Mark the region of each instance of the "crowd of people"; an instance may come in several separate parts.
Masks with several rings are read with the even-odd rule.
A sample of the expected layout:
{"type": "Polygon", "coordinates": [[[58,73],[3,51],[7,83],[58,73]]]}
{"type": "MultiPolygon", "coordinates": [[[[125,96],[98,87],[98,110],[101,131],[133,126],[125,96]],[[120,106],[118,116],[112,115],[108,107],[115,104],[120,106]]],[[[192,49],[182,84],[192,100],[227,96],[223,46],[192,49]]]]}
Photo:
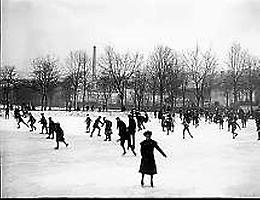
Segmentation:
{"type": "MultiPolygon", "coordinates": [[[[65,140],[64,136],[64,132],[60,125],[59,121],[55,123],[52,119],[52,117],[49,117],[48,120],[46,119],[44,113],[41,113],[41,117],[39,121],[37,122],[41,124],[41,132],[40,130],[39,134],[44,134],[49,135],[45,138],[48,139],[52,139],[56,138],[56,145],[55,149],[59,149],[59,142],[60,142],[64,143],[66,147],[69,145],[65,140]],[[56,133],[56,137],[55,138],[54,133],[56,133]]],[[[37,129],[35,125],[35,124],[37,121],[33,115],[32,114],[32,113],[27,111],[21,110],[17,107],[14,110],[14,117],[17,123],[17,127],[19,130],[20,126],[20,123],[24,124],[26,127],[30,128],[30,132],[38,130],[37,129]],[[25,119],[28,118],[28,121],[26,122],[25,123],[25,119]]]]}
{"type": "MultiPolygon", "coordinates": [[[[260,140],[260,106],[254,113],[246,112],[240,108],[239,109],[225,108],[204,109],[192,107],[188,107],[169,111],[159,110],[160,111],[154,110],[154,118],[159,120],[158,124],[161,126],[163,132],[169,135],[174,132],[177,124],[176,121],[177,116],[178,116],[183,127],[182,134],[182,138],[185,139],[185,135],[187,132],[192,139],[194,137],[190,130],[190,126],[198,128],[202,119],[206,123],[213,123],[218,124],[219,130],[224,129],[224,123],[227,122],[227,131],[231,131],[233,140],[238,136],[237,128],[238,129],[246,128],[249,117],[250,118],[254,119],[256,123],[256,130],[258,134],[257,140],[260,140]]],[[[145,130],[143,134],[145,136],[145,140],[140,143],[141,147],[140,152],[142,157],[139,171],[142,175],[141,181],[141,185],[144,186],[144,175],[147,174],[151,176],[151,185],[153,188],[153,175],[157,173],[153,152],[155,148],[165,157],[167,156],[158,145],[157,142],[151,139],[152,131],[146,130],[145,123],[151,121],[147,112],[145,111],[140,111],[133,109],[127,114],[128,119],[128,123],[123,121],[120,117],[116,117],[116,128],[118,132],[119,139],[115,140],[121,145],[123,151],[122,155],[126,154],[127,150],[131,150],[134,156],[136,156],[135,148],[136,144],[135,137],[136,132],[143,130],[145,130]]],[[[44,113],[41,113],[41,117],[38,122],[41,126],[40,134],[47,134],[46,139],[56,139],[56,145],[55,149],[59,149],[59,142],[65,143],[66,148],[69,144],[65,141],[64,132],[59,123],[53,121],[52,116],[46,119],[44,113]]],[[[86,129],[86,133],[90,133],[89,135],[92,139],[94,134],[97,130],[97,136],[100,137],[103,126],[104,128],[104,133],[105,137],[104,141],[112,141],[111,136],[113,132],[112,128],[113,124],[111,120],[105,117],[99,116],[95,119],[92,120],[88,112],[85,119],[86,129]]],[[[17,128],[19,129],[22,124],[29,128],[30,132],[38,130],[35,125],[37,121],[31,112],[20,110],[18,107],[14,109],[14,117],[17,122],[17,128]],[[24,121],[28,118],[27,122],[24,121]]],[[[9,119],[9,109],[5,113],[5,118],[9,119]]]]}

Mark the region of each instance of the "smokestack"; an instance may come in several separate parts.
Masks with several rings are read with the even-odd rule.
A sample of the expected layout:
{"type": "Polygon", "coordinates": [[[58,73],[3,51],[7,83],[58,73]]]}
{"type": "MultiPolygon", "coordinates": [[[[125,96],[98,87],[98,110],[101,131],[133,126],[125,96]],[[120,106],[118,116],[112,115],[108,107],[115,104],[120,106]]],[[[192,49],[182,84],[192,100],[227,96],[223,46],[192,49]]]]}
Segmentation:
{"type": "Polygon", "coordinates": [[[95,77],[96,73],[95,75],[96,71],[96,46],[94,46],[93,49],[93,56],[92,60],[93,58],[92,63],[92,75],[94,79],[95,77]]]}

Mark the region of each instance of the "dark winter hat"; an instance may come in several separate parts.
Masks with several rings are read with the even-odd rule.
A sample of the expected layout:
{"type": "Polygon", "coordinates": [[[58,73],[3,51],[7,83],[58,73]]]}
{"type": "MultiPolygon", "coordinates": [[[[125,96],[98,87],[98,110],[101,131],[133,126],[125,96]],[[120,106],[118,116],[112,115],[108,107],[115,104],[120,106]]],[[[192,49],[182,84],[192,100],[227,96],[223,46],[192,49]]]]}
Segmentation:
{"type": "Polygon", "coordinates": [[[44,115],[44,113],[41,113],[41,115],[44,115]]]}
{"type": "Polygon", "coordinates": [[[116,116],[116,120],[119,120],[121,118],[117,117],[116,116]]]}
{"type": "Polygon", "coordinates": [[[52,119],[50,116],[49,119],[52,119]]]}
{"type": "Polygon", "coordinates": [[[151,131],[147,131],[142,134],[145,136],[151,136],[152,134],[152,132],[151,131]]]}

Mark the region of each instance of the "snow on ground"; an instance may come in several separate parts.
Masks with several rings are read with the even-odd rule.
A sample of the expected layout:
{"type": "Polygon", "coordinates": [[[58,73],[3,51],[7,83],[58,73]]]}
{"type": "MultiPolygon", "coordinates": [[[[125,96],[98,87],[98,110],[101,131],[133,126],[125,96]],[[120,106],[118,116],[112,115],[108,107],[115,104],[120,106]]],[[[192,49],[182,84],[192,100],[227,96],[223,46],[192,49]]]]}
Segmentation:
{"type": "MultiPolygon", "coordinates": [[[[162,131],[158,119],[153,118],[152,113],[150,113],[151,120],[145,124],[146,128],[153,131],[152,139],[156,140],[167,155],[166,159],[155,149],[155,156],[158,174],[154,176],[154,188],[149,187],[150,177],[145,175],[145,187],[141,187],[140,183],[141,175],[138,171],[140,163],[140,142],[145,139],[142,131],[136,133],[136,157],[129,150],[126,155],[122,156],[122,149],[117,141],[118,137],[115,117],[119,116],[128,125],[127,113],[115,112],[89,112],[93,121],[98,115],[105,116],[113,122],[113,133],[111,142],[103,141],[105,137],[102,130],[102,137],[98,137],[95,131],[93,138],[89,138],[89,133],[85,133],[85,112],[44,111],[46,118],[52,115],[54,122],[59,122],[65,133],[65,138],[70,144],[67,149],[61,142],[59,150],[53,150],[57,143],[53,140],[45,139],[46,135],[39,134],[41,124],[37,123],[37,132],[29,132],[27,127],[21,124],[21,128],[17,129],[15,121],[11,115],[9,121],[0,116],[1,168],[2,178],[1,197],[253,197],[260,196],[260,141],[257,141],[257,134],[254,120],[249,120],[247,129],[238,130],[239,136],[234,140],[225,125],[224,130],[218,130],[218,125],[205,123],[203,118],[198,129],[191,125],[192,140],[187,134],[185,140],[182,139],[182,126],[178,117],[176,119],[177,125],[174,132],[169,135],[162,131]]],[[[39,121],[41,112],[34,110],[33,114],[39,121]]]]}

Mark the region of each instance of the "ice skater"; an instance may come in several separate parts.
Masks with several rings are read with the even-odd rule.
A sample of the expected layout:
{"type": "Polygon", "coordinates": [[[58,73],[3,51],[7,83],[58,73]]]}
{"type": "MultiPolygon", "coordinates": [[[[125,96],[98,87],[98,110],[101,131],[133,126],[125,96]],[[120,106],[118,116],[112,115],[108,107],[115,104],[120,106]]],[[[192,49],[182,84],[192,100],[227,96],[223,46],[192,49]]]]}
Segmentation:
{"type": "Polygon", "coordinates": [[[106,137],[104,141],[111,141],[112,127],[112,122],[109,120],[105,118],[107,117],[103,117],[103,121],[104,121],[103,125],[105,125],[105,135],[106,137]]]}
{"type": "Polygon", "coordinates": [[[96,129],[98,129],[98,136],[102,136],[100,134],[101,128],[99,127],[99,123],[103,125],[103,124],[100,119],[101,119],[101,116],[98,116],[98,117],[95,121],[93,125],[93,129],[90,135],[90,137],[93,137],[93,134],[96,129]]]}
{"type": "Polygon", "coordinates": [[[41,133],[39,134],[45,134],[43,132],[45,128],[46,133],[45,131],[45,133],[48,134],[47,121],[44,115],[44,113],[41,113],[41,119],[39,121],[40,125],[41,123],[42,125],[41,133]]]}
{"type": "Polygon", "coordinates": [[[135,149],[135,139],[136,127],[136,123],[132,115],[128,115],[129,119],[129,124],[128,129],[130,136],[130,142],[133,149],[135,149]]]}
{"type": "Polygon", "coordinates": [[[60,123],[56,122],[58,123],[55,123],[56,140],[56,142],[57,146],[53,149],[59,149],[59,142],[63,142],[66,146],[66,147],[70,144],[66,143],[66,142],[64,138],[64,132],[60,126],[60,123]]]}
{"type": "Polygon", "coordinates": [[[18,128],[17,126],[18,130],[20,127],[20,123],[23,123],[24,124],[29,128],[28,124],[25,123],[19,111],[16,116],[17,118],[16,117],[17,121],[18,128]]]}
{"type": "Polygon", "coordinates": [[[9,110],[9,106],[8,104],[5,110],[5,119],[9,119],[9,114],[10,108],[9,110]]]}
{"type": "Polygon", "coordinates": [[[183,134],[183,139],[185,139],[185,131],[187,131],[192,139],[193,137],[190,132],[189,128],[189,124],[186,120],[186,118],[184,118],[182,124],[184,125],[183,134]]]}
{"type": "Polygon", "coordinates": [[[258,135],[258,139],[256,140],[260,140],[260,120],[256,120],[256,123],[258,135]]]}
{"type": "Polygon", "coordinates": [[[235,118],[231,123],[231,130],[233,137],[234,140],[238,135],[239,134],[235,133],[235,131],[237,128],[238,126],[241,131],[241,129],[239,125],[236,121],[235,118]]]}
{"type": "Polygon", "coordinates": [[[54,139],[55,124],[51,117],[49,117],[49,128],[48,137],[45,139],[54,139]]]}
{"type": "Polygon", "coordinates": [[[247,117],[248,117],[246,113],[242,113],[240,117],[241,118],[242,128],[246,128],[247,122],[247,117]]]}
{"type": "Polygon", "coordinates": [[[27,124],[30,123],[31,130],[29,131],[32,132],[32,131],[37,129],[36,128],[34,125],[36,123],[36,119],[33,117],[32,113],[29,113],[29,119],[27,123],[27,124]]]}
{"type": "MultiPolygon", "coordinates": [[[[125,155],[126,153],[125,146],[124,146],[126,139],[128,142],[128,147],[130,147],[130,136],[129,131],[128,131],[125,123],[118,117],[116,117],[117,123],[117,129],[119,129],[119,133],[117,134],[121,137],[116,141],[120,141],[120,144],[123,150],[123,154],[121,155],[125,155]]],[[[132,151],[135,156],[136,156],[136,155],[135,151],[131,148],[132,151]]]]}
{"type": "Polygon", "coordinates": [[[142,175],[141,182],[141,186],[144,186],[144,175],[146,174],[151,176],[150,183],[152,188],[154,186],[153,181],[153,175],[156,174],[157,174],[157,169],[154,156],[154,148],[156,148],[164,157],[168,157],[166,155],[158,145],[157,142],[151,139],[152,132],[151,131],[147,131],[142,134],[147,138],[145,140],[140,143],[141,147],[140,151],[141,153],[141,162],[139,171],[142,175]]]}
{"type": "Polygon", "coordinates": [[[219,115],[219,120],[218,118],[219,125],[219,129],[224,129],[224,117],[221,113],[221,115],[219,115]]]}
{"type": "Polygon", "coordinates": [[[89,114],[87,114],[87,117],[85,121],[86,125],[86,133],[89,133],[90,131],[90,125],[92,120],[91,119],[89,116],[89,114]]]}
{"type": "Polygon", "coordinates": [[[164,122],[163,126],[166,127],[167,134],[168,136],[171,129],[172,123],[172,118],[169,116],[168,115],[164,121],[164,122]]]}

